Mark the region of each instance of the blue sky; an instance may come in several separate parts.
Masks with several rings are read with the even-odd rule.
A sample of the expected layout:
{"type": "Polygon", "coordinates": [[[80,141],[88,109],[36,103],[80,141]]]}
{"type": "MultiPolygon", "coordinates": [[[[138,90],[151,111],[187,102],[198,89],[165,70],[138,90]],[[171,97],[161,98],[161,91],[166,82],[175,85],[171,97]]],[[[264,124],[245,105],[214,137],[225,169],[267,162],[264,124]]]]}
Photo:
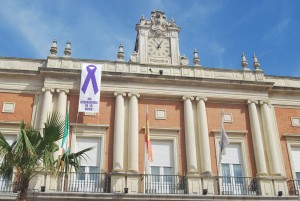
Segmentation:
{"type": "Polygon", "coordinates": [[[193,50],[197,48],[202,65],[206,67],[240,69],[241,53],[245,52],[249,65],[252,70],[253,52],[257,55],[265,74],[283,76],[300,76],[300,0],[185,0],[112,0],[108,1],[94,0],[28,0],[24,1],[8,0],[0,0],[0,57],[45,58],[49,55],[49,51],[53,38],[56,37],[58,44],[58,55],[62,57],[66,41],[70,39],[72,43],[72,57],[105,60],[116,60],[119,44],[123,43],[125,52],[125,60],[128,60],[133,51],[136,35],[135,26],[142,14],[148,20],[152,10],[159,9],[165,11],[168,21],[173,17],[181,30],[179,37],[181,55],[187,56],[192,64],[193,50]]]}

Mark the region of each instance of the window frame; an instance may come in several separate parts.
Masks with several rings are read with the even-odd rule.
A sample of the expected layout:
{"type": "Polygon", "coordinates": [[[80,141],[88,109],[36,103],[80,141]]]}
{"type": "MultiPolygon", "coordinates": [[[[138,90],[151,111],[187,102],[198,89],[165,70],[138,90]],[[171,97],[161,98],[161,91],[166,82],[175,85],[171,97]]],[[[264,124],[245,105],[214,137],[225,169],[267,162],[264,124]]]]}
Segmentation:
{"type": "MultiPolygon", "coordinates": [[[[245,141],[248,131],[239,131],[233,130],[235,131],[229,130],[225,130],[226,133],[228,137],[230,145],[231,144],[233,143],[241,145],[240,146],[241,156],[242,163],[241,164],[243,167],[243,177],[249,177],[249,172],[250,166],[249,168],[248,154],[247,150],[249,150],[245,141]]],[[[220,158],[219,152],[220,154],[220,148],[219,144],[221,140],[221,130],[213,130],[213,132],[215,136],[215,148],[216,154],[217,164],[219,164],[220,159],[219,156],[220,158]]],[[[221,174],[222,173],[222,169],[220,164],[220,167],[217,167],[219,174],[221,174]]]]}
{"type": "MultiPolygon", "coordinates": [[[[179,129],[175,128],[155,128],[151,127],[153,128],[149,128],[150,134],[150,140],[167,141],[171,141],[173,145],[173,164],[174,162],[173,173],[175,175],[179,175],[179,166],[178,147],[178,137],[179,129]]],[[[155,157],[154,155],[153,157],[155,157]]]]}
{"type": "Polygon", "coordinates": [[[292,175],[294,180],[297,180],[296,170],[295,169],[294,162],[295,161],[291,160],[293,155],[292,154],[292,147],[300,147],[300,134],[284,134],[284,136],[286,139],[286,143],[289,159],[289,160],[291,167],[292,175]]]}
{"type": "Polygon", "coordinates": [[[76,139],[78,137],[91,138],[91,137],[95,138],[95,137],[99,138],[100,146],[100,153],[99,158],[100,156],[99,165],[99,173],[103,173],[107,172],[105,168],[106,164],[105,165],[105,160],[106,154],[105,156],[106,150],[106,133],[109,126],[108,125],[98,124],[81,124],[71,123],[72,131],[72,143],[71,150],[73,152],[75,151],[76,139]]]}

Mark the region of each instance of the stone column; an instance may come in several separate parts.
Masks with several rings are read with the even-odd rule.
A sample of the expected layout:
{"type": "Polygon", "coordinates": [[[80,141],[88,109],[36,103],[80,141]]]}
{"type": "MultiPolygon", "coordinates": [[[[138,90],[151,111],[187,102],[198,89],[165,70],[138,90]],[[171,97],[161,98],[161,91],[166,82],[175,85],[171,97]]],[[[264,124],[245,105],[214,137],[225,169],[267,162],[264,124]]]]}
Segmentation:
{"type": "Polygon", "coordinates": [[[114,137],[113,158],[113,171],[116,172],[122,172],[124,169],[124,120],[125,116],[124,115],[125,111],[124,100],[124,96],[127,94],[120,92],[116,92],[115,91],[114,96],[116,96],[115,105],[115,110],[114,131],[114,137]]]}
{"type": "Polygon", "coordinates": [[[202,170],[202,174],[211,175],[212,173],[211,163],[210,148],[208,130],[207,117],[205,103],[207,100],[207,98],[196,97],[197,103],[197,110],[198,124],[199,142],[200,150],[201,162],[202,170]]]}
{"type": "Polygon", "coordinates": [[[194,174],[198,173],[197,164],[196,150],[195,137],[194,120],[193,115],[192,102],[190,101],[194,100],[194,97],[188,97],[184,96],[183,98],[184,102],[184,112],[185,132],[186,151],[187,163],[187,170],[188,174],[194,174]]]}
{"type": "Polygon", "coordinates": [[[261,129],[258,115],[256,105],[258,103],[257,101],[249,100],[248,101],[249,116],[250,118],[251,130],[253,142],[253,146],[255,157],[257,171],[257,175],[267,175],[267,170],[263,144],[262,137],[261,129]]]}
{"type": "Polygon", "coordinates": [[[46,121],[48,116],[51,114],[52,110],[52,100],[54,89],[49,89],[43,88],[42,91],[43,93],[44,91],[43,102],[40,118],[40,122],[39,127],[40,130],[44,128],[44,124],[46,121]]]}
{"type": "Polygon", "coordinates": [[[57,89],[56,91],[58,94],[58,98],[56,107],[56,111],[60,114],[63,119],[65,119],[67,103],[67,95],[69,92],[69,90],[63,89],[57,89]]]}
{"type": "Polygon", "coordinates": [[[132,172],[137,173],[139,172],[138,161],[139,140],[138,125],[138,99],[141,95],[137,94],[128,93],[129,101],[129,129],[128,142],[129,156],[128,161],[129,159],[128,171],[132,172]]]}
{"type": "Polygon", "coordinates": [[[277,144],[275,139],[275,135],[272,123],[272,120],[273,118],[270,113],[270,107],[268,102],[264,101],[261,101],[260,100],[262,117],[265,129],[266,141],[266,146],[268,151],[269,161],[269,162],[271,166],[271,175],[278,176],[280,176],[281,175],[279,159],[279,155],[277,150],[280,148],[276,146],[277,144]]]}

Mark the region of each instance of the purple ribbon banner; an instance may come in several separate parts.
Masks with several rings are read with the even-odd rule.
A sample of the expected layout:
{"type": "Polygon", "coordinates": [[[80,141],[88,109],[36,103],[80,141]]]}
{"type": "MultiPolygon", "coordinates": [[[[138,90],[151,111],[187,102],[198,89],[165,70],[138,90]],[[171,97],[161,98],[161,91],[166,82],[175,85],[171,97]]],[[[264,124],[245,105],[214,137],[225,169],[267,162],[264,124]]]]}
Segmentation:
{"type": "Polygon", "coordinates": [[[95,73],[97,69],[97,67],[93,65],[88,65],[86,68],[88,74],[87,75],[81,89],[85,95],[88,86],[91,80],[92,84],[94,93],[95,94],[99,91],[98,86],[96,80],[95,73]]]}

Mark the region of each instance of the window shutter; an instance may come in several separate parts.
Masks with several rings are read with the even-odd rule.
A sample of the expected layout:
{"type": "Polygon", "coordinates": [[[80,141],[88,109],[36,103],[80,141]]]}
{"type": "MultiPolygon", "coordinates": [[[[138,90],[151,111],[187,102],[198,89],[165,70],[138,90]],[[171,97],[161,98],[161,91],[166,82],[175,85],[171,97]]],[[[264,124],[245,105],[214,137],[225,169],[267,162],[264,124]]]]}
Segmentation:
{"type": "Polygon", "coordinates": [[[222,159],[221,163],[236,164],[242,164],[241,151],[240,144],[236,144],[232,143],[226,147],[226,154],[224,155],[222,155],[222,159]]]}
{"type": "Polygon", "coordinates": [[[157,140],[153,140],[152,142],[153,156],[153,161],[151,164],[151,166],[168,167],[173,167],[173,145],[172,141],[168,141],[160,140],[162,141],[157,140]]]}
{"type": "Polygon", "coordinates": [[[98,166],[100,165],[99,160],[100,162],[100,139],[96,137],[76,137],[76,152],[80,151],[89,147],[93,147],[93,149],[87,152],[86,151],[85,159],[82,159],[81,162],[81,166],[98,166]]]}
{"type": "Polygon", "coordinates": [[[295,172],[300,172],[300,147],[291,147],[292,153],[292,158],[295,172]]]}

